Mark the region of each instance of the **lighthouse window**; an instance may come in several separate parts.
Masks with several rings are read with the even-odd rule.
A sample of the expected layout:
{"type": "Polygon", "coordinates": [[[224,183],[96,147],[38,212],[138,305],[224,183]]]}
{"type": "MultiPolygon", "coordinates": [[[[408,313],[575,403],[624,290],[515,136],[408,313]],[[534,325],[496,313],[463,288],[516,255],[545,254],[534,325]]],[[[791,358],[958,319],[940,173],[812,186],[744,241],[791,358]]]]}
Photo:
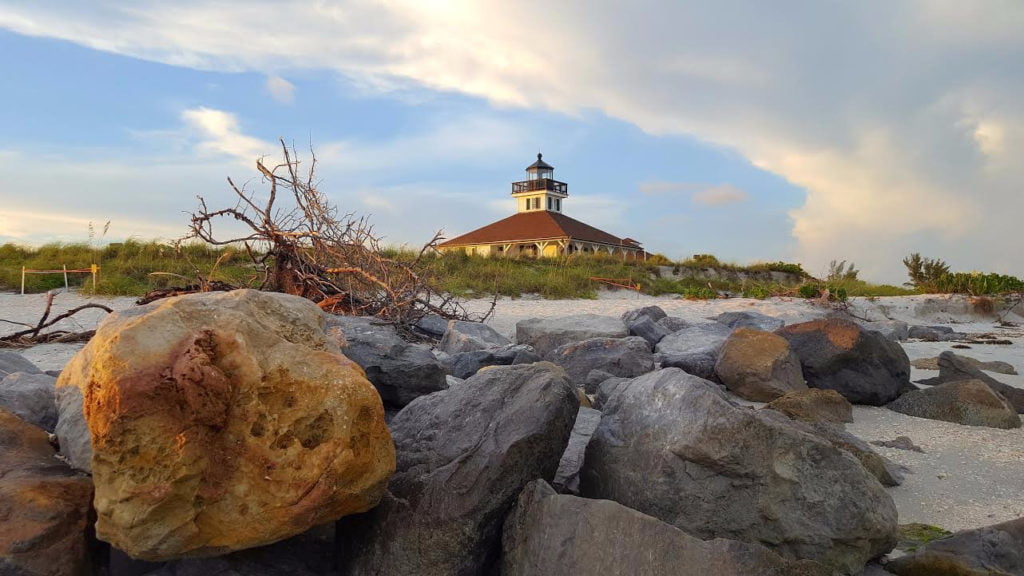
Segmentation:
{"type": "Polygon", "coordinates": [[[555,210],[559,212],[561,211],[560,199],[555,199],[555,210]]]}
{"type": "Polygon", "coordinates": [[[548,197],[547,200],[547,210],[551,210],[552,208],[552,198],[548,197]]]}

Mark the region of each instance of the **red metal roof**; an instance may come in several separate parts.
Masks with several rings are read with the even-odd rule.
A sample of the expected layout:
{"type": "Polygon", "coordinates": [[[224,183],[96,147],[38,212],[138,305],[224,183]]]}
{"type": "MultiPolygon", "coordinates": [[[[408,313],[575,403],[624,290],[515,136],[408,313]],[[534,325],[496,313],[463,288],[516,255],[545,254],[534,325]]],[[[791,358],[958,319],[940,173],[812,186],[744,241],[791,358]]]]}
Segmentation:
{"type": "Polygon", "coordinates": [[[438,247],[451,247],[463,245],[488,244],[569,238],[576,240],[628,247],[638,247],[635,241],[629,242],[560,213],[541,210],[541,211],[517,213],[509,217],[439,244],[438,247]]]}

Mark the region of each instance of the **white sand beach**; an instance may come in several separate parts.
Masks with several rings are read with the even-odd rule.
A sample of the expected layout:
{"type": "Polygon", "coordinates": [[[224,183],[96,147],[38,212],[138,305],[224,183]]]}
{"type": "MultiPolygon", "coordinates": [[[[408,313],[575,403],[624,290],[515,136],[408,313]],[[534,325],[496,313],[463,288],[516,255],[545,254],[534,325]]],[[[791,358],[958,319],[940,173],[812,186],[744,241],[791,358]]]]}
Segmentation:
{"type": "MultiPolygon", "coordinates": [[[[882,408],[856,406],[849,431],[867,441],[892,439],[908,435],[925,453],[879,447],[875,450],[908,469],[904,485],[888,489],[898,507],[901,523],[922,522],[954,530],[980,527],[1024,516],[1024,429],[1006,430],[965,426],[911,417],[882,408]]],[[[553,317],[588,313],[617,316],[631,309],[655,303],[671,315],[698,322],[726,311],[753,310],[794,323],[821,316],[829,311],[802,299],[688,301],[671,297],[655,298],[624,292],[605,292],[596,300],[547,300],[531,297],[500,299],[489,322],[499,332],[514,338],[516,321],[534,317],[553,317]]],[[[941,296],[915,296],[873,299],[852,299],[851,310],[858,316],[872,320],[895,319],[912,324],[947,325],[959,332],[978,334],[989,333],[1010,341],[1009,345],[971,344],[969,349],[954,349],[956,353],[985,361],[1002,360],[1024,374],[1024,309],[1009,313],[1003,318],[1017,326],[998,326],[996,316],[975,314],[964,298],[941,296]]],[[[0,334],[8,334],[25,328],[12,322],[35,324],[45,308],[45,295],[0,294],[0,321],[0,334]]],[[[82,344],[48,344],[20,350],[43,370],[60,370],[82,344]]],[[[52,316],[90,301],[118,310],[134,306],[134,298],[86,298],[74,293],[61,294],[55,297],[52,316]]],[[[933,357],[953,346],[952,342],[910,342],[903,343],[910,359],[933,357]]],[[[55,327],[74,332],[93,328],[106,314],[99,310],[87,310],[55,327]]],[[[1024,389],[1024,375],[991,374],[995,379],[1024,389]]],[[[490,300],[472,300],[465,304],[471,312],[486,312],[490,300]]],[[[914,368],[911,379],[920,380],[938,373],[914,368]]]]}

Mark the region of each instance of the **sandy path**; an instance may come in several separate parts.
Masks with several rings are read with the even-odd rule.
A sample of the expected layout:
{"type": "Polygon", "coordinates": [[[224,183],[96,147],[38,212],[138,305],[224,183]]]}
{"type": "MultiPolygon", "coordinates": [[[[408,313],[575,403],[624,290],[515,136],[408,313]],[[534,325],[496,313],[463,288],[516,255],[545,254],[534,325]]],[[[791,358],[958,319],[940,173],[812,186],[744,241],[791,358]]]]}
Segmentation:
{"type": "MultiPolygon", "coordinates": [[[[889,490],[899,510],[901,523],[923,522],[954,530],[983,526],[1024,516],[1024,429],[1006,430],[964,426],[906,416],[881,408],[858,406],[854,410],[855,421],[847,429],[866,440],[890,440],[898,436],[908,436],[925,450],[925,454],[881,447],[876,450],[909,469],[904,485],[889,490]]],[[[501,333],[514,338],[516,321],[534,317],[553,317],[588,313],[617,316],[636,307],[657,304],[669,314],[691,321],[702,321],[726,311],[753,310],[794,323],[822,316],[826,311],[800,299],[690,301],[671,298],[656,298],[626,293],[604,293],[597,300],[545,300],[534,298],[500,299],[489,324],[501,333]]],[[[1011,346],[973,345],[969,350],[953,350],[982,360],[1003,360],[1024,374],[1024,329],[995,329],[994,319],[965,314],[952,303],[948,307],[942,297],[925,302],[928,297],[902,297],[853,302],[857,315],[879,319],[884,316],[914,324],[945,324],[967,333],[996,332],[1012,341],[1011,346]]],[[[0,294],[0,319],[35,324],[45,305],[44,295],[0,294]]],[[[44,370],[60,370],[82,345],[55,344],[34,347],[21,352],[44,370]]],[[[102,303],[116,310],[134,306],[133,298],[84,298],[73,293],[57,295],[53,315],[89,301],[102,303]]],[[[942,351],[952,349],[952,343],[905,342],[904,347],[911,359],[936,356],[942,351]]],[[[99,311],[86,311],[61,325],[61,329],[77,331],[93,328],[105,314],[99,311]]],[[[999,380],[1024,389],[1024,375],[1012,376],[993,374],[999,380]]],[[[485,312],[491,301],[473,300],[466,302],[467,310],[485,312]]],[[[937,372],[913,369],[912,379],[931,377],[937,372]]],[[[21,327],[0,322],[0,335],[17,331],[21,327]]],[[[1009,316],[1011,320],[1022,321],[1020,316],[1009,316]]]]}

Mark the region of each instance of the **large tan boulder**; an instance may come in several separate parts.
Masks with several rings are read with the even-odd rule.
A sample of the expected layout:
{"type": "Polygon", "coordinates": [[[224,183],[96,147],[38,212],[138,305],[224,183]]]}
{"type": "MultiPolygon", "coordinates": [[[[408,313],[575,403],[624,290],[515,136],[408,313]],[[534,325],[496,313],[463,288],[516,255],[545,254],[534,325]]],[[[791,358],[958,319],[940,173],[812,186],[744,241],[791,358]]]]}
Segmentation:
{"type": "Polygon", "coordinates": [[[322,314],[314,304],[298,297],[247,290],[173,298],[111,315],[61,374],[57,388],[73,386],[81,390],[92,447],[92,469],[96,488],[97,536],[139,559],[154,560],[219,554],[274,542],[346,515],[366,511],[377,504],[395,467],[395,454],[379,395],[358,366],[344,357],[324,332],[322,314]]]}
{"type": "Polygon", "coordinates": [[[806,390],[799,359],[792,351],[787,340],[773,333],[741,326],[733,331],[723,345],[715,366],[715,374],[728,389],[742,398],[753,401],[769,402],[792,391],[806,390]]]}

